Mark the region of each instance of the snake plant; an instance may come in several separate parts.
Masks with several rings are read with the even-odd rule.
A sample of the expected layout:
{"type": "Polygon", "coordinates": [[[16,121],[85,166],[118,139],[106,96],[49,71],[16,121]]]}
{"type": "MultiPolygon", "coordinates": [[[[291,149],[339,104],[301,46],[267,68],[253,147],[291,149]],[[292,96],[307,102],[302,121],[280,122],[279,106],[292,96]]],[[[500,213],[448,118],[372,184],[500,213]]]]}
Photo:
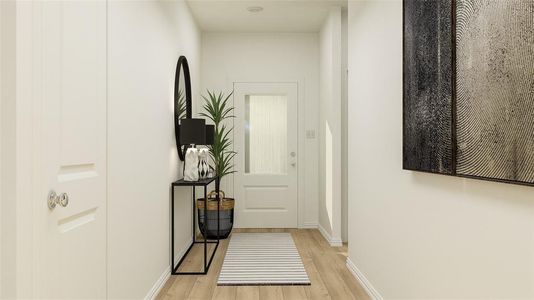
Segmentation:
{"type": "Polygon", "coordinates": [[[228,127],[224,124],[224,121],[234,117],[232,113],[235,108],[230,106],[228,101],[234,92],[232,92],[226,96],[221,92],[217,94],[208,90],[208,96],[202,96],[205,102],[203,107],[204,111],[200,115],[212,121],[215,127],[214,145],[209,146],[210,155],[214,165],[215,173],[218,177],[218,182],[225,176],[234,173],[233,167],[234,169],[233,159],[236,154],[236,152],[232,150],[232,144],[231,133],[234,127],[228,127]]]}

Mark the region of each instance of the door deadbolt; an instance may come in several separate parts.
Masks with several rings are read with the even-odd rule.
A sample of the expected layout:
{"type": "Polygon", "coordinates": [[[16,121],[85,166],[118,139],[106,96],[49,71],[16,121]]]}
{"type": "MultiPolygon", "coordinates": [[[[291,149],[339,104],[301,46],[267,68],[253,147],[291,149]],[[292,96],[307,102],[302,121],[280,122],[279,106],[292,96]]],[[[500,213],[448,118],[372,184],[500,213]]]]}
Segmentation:
{"type": "Polygon", "coordinates": [[[62,193],[58,196],[55,191],[51,190],[49,194],[47,200],[48,206],[50,210],[54,209],[58,204],[63,207],[67,206],[69,202],[69,198],[67,193],[62,193]]]}

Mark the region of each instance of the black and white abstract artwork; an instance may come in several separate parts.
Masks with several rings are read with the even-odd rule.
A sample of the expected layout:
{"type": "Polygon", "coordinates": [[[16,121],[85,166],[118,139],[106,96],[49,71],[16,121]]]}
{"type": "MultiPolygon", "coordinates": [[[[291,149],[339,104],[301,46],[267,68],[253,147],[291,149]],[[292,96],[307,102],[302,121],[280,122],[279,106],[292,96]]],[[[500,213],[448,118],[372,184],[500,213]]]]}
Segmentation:
{"type": "Polygon", "coordinates": [[[452,173],[452,126],[451,122],[452,106],[452,29],[451,25],[452,15],[451,0],[441,0],[439,1],[405,1],[404,16],[404,67],[403,74],[404,96],[404,121],[403,165],[405,169],[417,170],[448,174],[452,173]]]}
{"type": "Polygon", "coordinates": [[[457,174],[530,183],[534,183],[534,0],[457,0],[456,46],[457,122],[457,174]]]}
{"type": "Polygon", "coordinates": [[[404,0],[404,26],[403,165],[405,169],[533,185],[534,181],[534,0],[404,0]]]}

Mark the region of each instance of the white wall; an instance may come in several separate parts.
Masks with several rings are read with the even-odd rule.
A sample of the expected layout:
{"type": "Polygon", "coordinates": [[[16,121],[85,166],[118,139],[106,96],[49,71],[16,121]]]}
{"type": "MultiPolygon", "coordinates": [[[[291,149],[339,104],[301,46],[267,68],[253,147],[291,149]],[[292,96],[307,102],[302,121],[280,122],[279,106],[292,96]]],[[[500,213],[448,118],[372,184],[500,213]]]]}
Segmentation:
{"type": "Polygon", "coordinates": [[[15,279],[16,261],[16,206],[15,201],[9,201],[15,198],[15,172],[16,168],[15,125],[16,104],[15,100],[16,90],[16,49],[15,45],[16,29],[16,6],[14,1],[1,1],[0,6],[0,246],[0,299],[10,298],[16,296],[16,283],[15,279]]]}
{"type": "MultiPolygon", "coordinates": [[[[4,144],[3,139],[3,131],[2,120],[5,118],[2,114],[2,108],[5,96],[4,96],[6,85],[3,81],[6,77],[7,73],[4,69],[5,68],[4,55],[6,44],[7,41],[3,41],[6,39],[4,31],[8,28],[5,19],[7,18],[4,14],[5,9],[3,4],[0,2],[0,170],[4,170],[3,167],[3,156],[2,156],[4,144]]],[[[3,217],[3,211],[2,209],[4,198],[2,186],[4,185],[4,176],[3,171],[0,171],[0,245],[5,245],[3,238],[4,235],[2,231],[4,227],[2,223],[3,217]]],[[[2,289],[3,285],[4,277],[3,271],[0,274],[0,297],[3,297],[2,289]]],[[[4,270],[2,267],[3,255],[2,256],[3,248],[4,247],[0,247],[0,270],[4,270]]]]}
{"type": "MultiPolygon", "coordinates": [[[[5,88],[5,84],[3,82],[3,78],[5,78],[4,71],[4,65],[5,65],[3,57],[4,50],[3,47],[5,47],[4,34],[3,32],[5,27],[4,22],[5,17],[3,14],[4,9],[2,3],[0,3],[0,170],[3,170],[3,166],[2,162],[3,160],[2,153],[3,153],[2,149],[4,145],[2,138],[3,136],[2,128],[3,128],[1,120],[3,120],[2,109],[4,99],[3,90],[5,88]]],[[[3,215],[2,212],[3,200],[4,198],[2,193],[3,177],[2,171],[0,171],[0,245],[5,245],[3,241],[2,224],[3,215]]],[[[0,272],[0,297],[2,297],[3,276],[3,272],[0,272]]],[[[0,247],[0,270],[2,270],[2,262],[3,258],[2,253],[2,247],[0,247]]]]}
{"type": "Polygon", "coordinates": [[[349,2],[349,101],[348,105],[349,123],[349,258],[382,296],[389,299],[515,298],[534,299],[534,188],[530,187],[412,172],[402,170],[402,1],[349,2]]]}
{"type": "Polygon", "coordinates": [[[341,77],[342,72],[341,61],[342,52],[341,47],[341,7],[333,7],[320,32],[320,102],[319,137],[320,144],[319,149],[320,155],[319,178],[319,228],[332,245],[339,245],[341,241],[341,225],[342,221],[341,208],[341,196],[342,176],[341,163],[342,157],[341,144],[342,134],[341,129],[342,115],[341,110],[342,106],[341,77]]]}
{"type": "MultiPolygon", "coordinates": [[[[179,178],[181,167],[177,157],[174,135],[173,100],[175,69],[178,57],[183,54],[188,58],[194,95],[198,93],[199,77],[200,33],[185,2],[127,1],[110,1],[108,9],[108,148],[108,227],[108,297],[133,299],[146,297],[155,283],[169,274],[170,244],[170,183],[179,178]]],[[[188,245],[191,232],[191,200],[189,190],[177,189],[176,210],[176,250],[181,249],[188,245]]]]}
{"type": "MultiPolygon", "coordinates": [[[[204,33],[202,37],[202,92],[208,89],[217,91],[221,90],[227,93],[232,90],[233,82],[298,82],[299,88],[299,104],[299,152],[300,157],[299,162],[304,162],[304,168],[299,168],[299,227],[317,227],[318,175],[318,144],[317,139],[304,139],[307,130],[314,130],[317,136],[318,104],[319,98],[318,79],[319,73],[317,62],[319,58],[318,39],[317,34],[299,33],[204,33]]],[[[233,183],[229,175],[221,184],[222,188],[232,195],[233,183]]],[[[202,106],[202,101],[197,101],[198,108],[202,106]]]]}
{"type": "Polygon", "coordinates": [[[341,20],[341,172],[341,234],[342,242],[348,242],[348,161],[348,81],[347,62],[348,50],[348,11],[346,7],[342,9],[341,20]]]}
{"type": "Polygon", "coordinates": [[[1,50],[2,72],[1,111],[1,144],[2,166],[1,170],[2,192],[0,199],[1,207],[1,240],[2,250],[1,257],[2,291],[0,298],[31,298],[33,294],[33,260],[27,259],[33,255],[33,199],[32,189],[27,187],[34,181],[33,174],[33,117],[31,113],[33,106],[32,82],[33,76],[33,65],[31,61],[32,53],[32,2],[1,1],[1,35],[2,43],[1,50]]]}

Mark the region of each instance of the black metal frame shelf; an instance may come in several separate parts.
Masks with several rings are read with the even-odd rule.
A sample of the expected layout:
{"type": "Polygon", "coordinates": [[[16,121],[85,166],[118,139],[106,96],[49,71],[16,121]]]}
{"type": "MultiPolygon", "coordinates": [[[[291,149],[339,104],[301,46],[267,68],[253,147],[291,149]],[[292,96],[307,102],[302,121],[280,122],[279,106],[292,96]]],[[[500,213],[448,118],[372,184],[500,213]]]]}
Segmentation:
{"type": "MultiPolygon", "coordinates": [[[[220,234],[219,230],[220,226],[220,208],[219,189],[217,177],[205,179],[192,182],[183,180],[183,179],[176,181],[171,184],[171,254],[171,275],[205,275],[208,271],[218,247],[220,234]],[[176,266],[174,264],[174,201],[175,187],[179,186],[190,186],[192,189],[193,206],[192,242],[176,266]],[[197,241],[195,232],[196,226],[196,204],[195,187],[204,187],[204,197],[205,201],[204,210],[204,226],[207,227],[207,209],[208,205],[207,196],[207,186],[213,182],[215,182],[215,189],[217,193],[216,199],[218,204],[217,211],[217,240],[208,240],[205,236],[202,241],[197,241]],[[179,272],[178,270],[185,258],[195,244],[204,244],[204,271],[198,272],[179,272]],[[215,246],[209,260],[207,260],[207,244],[215,244],[215,246]]],[[[207,234],[207,228],[206,230],[206,236],[207,234]]]]}

